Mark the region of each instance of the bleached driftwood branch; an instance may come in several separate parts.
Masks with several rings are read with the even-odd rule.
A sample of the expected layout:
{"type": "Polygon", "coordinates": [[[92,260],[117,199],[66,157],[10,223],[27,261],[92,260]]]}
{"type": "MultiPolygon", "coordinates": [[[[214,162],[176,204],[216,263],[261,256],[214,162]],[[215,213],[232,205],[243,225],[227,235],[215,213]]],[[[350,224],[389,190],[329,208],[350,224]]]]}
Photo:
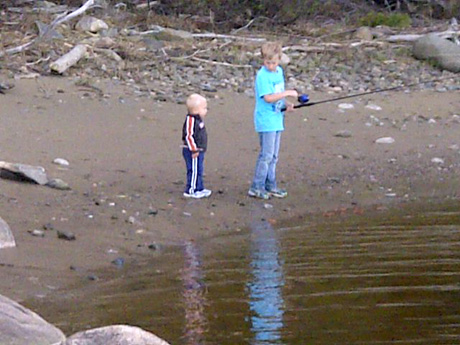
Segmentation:
{"type": "Polygon", "coordinates": [[[62,23],[70,20],[84,13],[88,9],[95,4],[95,0],[87,0],[81,7],[67,15],[64,14],[59,16],[48,26],[44,32],[33,40],[25,44],[13,48],[7,49],[3,51],[0,51],[0,57],[3,57],[5,55],[12,55],[17,53],[22,52],[28,49],[39,42],[43,39],[46,38],[49,33],[58,25],[62,23]]]}
{"type": "Polygon", "coordinates": [[[264,42],[267,40],[264,38],[258,38],[242,36],[229,35],[210,33],[204,33],[202,34],[193,34],[191,35],[195,38],[207,38],[216,39],[214,38],[221,39],[242,40],[252,41],[257,42],[264,42]]]}
{"type": "MultiPolygon", "coordinates": [[[[425,35],[415,34],[407,34],[405,35],[393,35],[386,37],[386,41],[394,43],[397,42],[410,42],[414,41],[425,35]]],[[[434,32],[434,34],[436,34],[441,37],[445,38],[449,38],[458,36],[460,35],[460,31],[448,30],[441,32],[434,32]]]]}
{"type": "Polygon", "coordinates": [[[61,74],[70,67],[77,63],[81,58],[85,56],[87,50],[86,45],[80,44],[76,46],[66,54],[62,56],[54,62],[50,64],[51,71],[61,74]]]}

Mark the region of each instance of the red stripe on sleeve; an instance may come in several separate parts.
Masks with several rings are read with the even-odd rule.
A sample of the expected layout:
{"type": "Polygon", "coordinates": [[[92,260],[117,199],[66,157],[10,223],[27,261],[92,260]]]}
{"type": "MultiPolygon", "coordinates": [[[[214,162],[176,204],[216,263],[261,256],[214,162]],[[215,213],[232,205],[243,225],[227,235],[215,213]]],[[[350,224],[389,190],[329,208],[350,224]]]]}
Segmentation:
{"type": "Polygon", "coordinates": [[[186,140],[188,147],[191,151],[196,151],[198,150],[197,146],[195,142],[194,134],[194,130],[195,118],[191,116],[187,116],[186,135],[186,140]]]}

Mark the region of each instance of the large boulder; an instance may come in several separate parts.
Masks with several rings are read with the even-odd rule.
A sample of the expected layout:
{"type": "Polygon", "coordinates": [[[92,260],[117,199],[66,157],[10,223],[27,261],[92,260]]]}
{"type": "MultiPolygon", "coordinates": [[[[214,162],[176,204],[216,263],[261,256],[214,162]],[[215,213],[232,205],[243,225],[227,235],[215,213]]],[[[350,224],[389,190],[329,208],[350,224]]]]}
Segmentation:
{"type": "Polygon", "coordinates": [[[66,339],[65,336],[59,329],[43,320],[40,316],[6,297],[0,295],[0,344],[5,345],[47,345],[56,344],[66,339]]]}
{"type": "Polygon", "coordinates": [[[105,345],[109,344],[126,345],[169,345],[167,342],[158,337],[153,334],[136,327],[124,325],[113,325],[80,332],[73,335],[65,341],[60,343],[59,345],[105,345]]]}
{"type": "Polygon", "coordinates": [[[15,247],[16,245],[15,240],[9,226],[8,225],[1,217],[0,219],[0,249],[5,248],[11,247],[15,247]]]}
{"type": "Polygon", "coordinates": [[[432,60],[441,68],[455,73],[460,72],[460,46],[449,40],[441,37],[438,35],[433,33],[431,34],[425,35],[415,41],[413,47],[413,54],[415,58],[423,60],[432,60]]]}

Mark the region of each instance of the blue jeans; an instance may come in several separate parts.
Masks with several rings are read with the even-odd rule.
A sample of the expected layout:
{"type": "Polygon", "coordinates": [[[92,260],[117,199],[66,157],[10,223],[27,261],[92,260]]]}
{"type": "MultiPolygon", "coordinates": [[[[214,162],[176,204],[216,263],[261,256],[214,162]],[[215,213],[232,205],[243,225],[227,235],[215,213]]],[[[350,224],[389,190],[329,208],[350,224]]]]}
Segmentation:
{"type": "Polygon", "coordinates": [[[260,152],[256,164],[254,176],[251,188],[258,190],[273,190],[277,188],[276,181],[276,166],[278,159],[281,136],[281,131],[274,132],[259,132],[260,152]]]}
{"type": "Polygon", "coordinates": [[[187,176],[185,192],[189,194],[193,194],[194,192],[203,190],[204,188],[203,182],[204,160],[205,154],[204,152],[200,152],[198,157],[192,159],[192,152],[187,148],[183,148],[183,155],[186,165],[187,172],[187,176]]]}

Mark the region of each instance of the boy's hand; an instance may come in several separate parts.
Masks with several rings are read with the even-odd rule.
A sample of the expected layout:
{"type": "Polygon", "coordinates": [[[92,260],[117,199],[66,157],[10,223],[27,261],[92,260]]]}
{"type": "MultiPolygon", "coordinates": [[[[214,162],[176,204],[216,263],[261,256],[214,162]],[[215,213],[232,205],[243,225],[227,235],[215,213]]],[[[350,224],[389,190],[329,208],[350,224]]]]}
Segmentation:
{"type": "Polygon", "coordinates": [[[295,111],[294,106],[294,104],[287,103],[285,104],[286,106],[286,111],[289,112],[295,111]]]}
{"type": "Polygon", "coordinates": [[[297,90],[293,89],[291,90],[286,90],[286,96],[297,98],[298,98],[298,94],[297,90]]]}
{"type": "Polygon", "coordinates": [[[192,152],[192,157],[193,159],[198,157],[199,156],[199,152],[198,151],[193,153],[192,152]]]}

